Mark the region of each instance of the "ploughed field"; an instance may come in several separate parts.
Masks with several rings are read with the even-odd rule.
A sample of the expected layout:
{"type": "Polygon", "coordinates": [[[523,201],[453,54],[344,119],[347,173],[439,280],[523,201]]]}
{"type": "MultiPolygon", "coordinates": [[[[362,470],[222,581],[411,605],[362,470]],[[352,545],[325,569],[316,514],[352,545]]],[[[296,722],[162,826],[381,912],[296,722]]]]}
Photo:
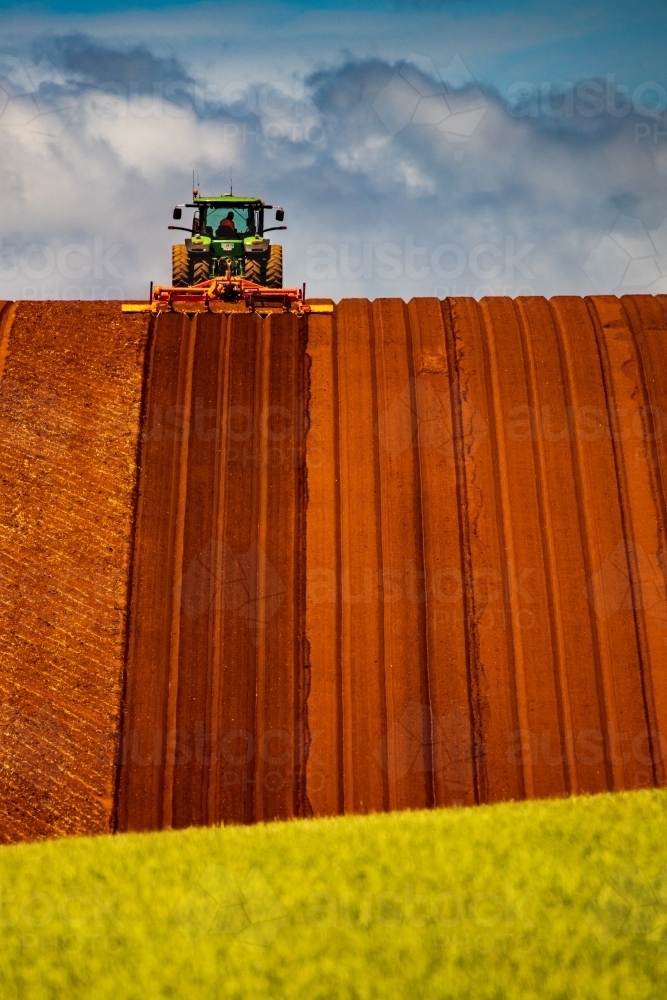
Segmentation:
{"type": "Polygon", "coordinates": [[[3,485],[0,494],[0,836],[4,842],[48,836],[460,805],[661,786],[667,773],[667,508],[667,296],[577,298],[342,300],[331,315],[257,317],[253,315],[121,315],[119,303],[20,303],[0,311],[0,411],[3,485]]]}

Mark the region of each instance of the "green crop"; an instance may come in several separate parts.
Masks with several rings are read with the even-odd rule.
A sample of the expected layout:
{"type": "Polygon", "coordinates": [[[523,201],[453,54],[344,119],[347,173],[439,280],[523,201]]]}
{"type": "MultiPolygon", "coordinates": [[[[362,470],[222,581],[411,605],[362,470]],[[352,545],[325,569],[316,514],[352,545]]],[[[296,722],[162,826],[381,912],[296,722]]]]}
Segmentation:
{"type": "Polygon", "coordinates": [[[667,995],[667,794],[661,791],[574,799],[266,825],[80,839],[1,848],[0,853],[1,917],[0,994],[4,1000],[76,1000],[267,998],[376,1000],[452,998],[543,1000],[603,1000],[609,998],[656,1000],[667,995]]]}

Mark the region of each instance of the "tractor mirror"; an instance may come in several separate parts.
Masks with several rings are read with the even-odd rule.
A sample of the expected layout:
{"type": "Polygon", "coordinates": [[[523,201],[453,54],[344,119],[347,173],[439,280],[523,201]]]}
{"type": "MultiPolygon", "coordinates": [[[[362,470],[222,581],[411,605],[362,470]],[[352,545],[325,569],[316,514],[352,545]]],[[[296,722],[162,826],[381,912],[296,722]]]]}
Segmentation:
{"type": "Polygon", "coordinates": [[[177,207],[173,209],[173,219],[176,220],[180,220],[182,216],[182,212],[181,208],[177,207]]]}
{"type": "Polygon", "coordinates": [[[276,210],[276,214],[275,215],[276,221],[282,222],[284,219],[284,209],[280,208],[276,210]]]}

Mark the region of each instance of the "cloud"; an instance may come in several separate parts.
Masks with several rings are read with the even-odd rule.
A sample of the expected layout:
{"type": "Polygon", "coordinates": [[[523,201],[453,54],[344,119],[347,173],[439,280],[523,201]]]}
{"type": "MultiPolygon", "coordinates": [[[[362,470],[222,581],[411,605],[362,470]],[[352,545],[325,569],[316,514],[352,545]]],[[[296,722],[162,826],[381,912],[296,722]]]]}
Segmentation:
{"type": "Polygon", "coordinates": [[[232,166],[235,191],[260,195],[287,208],[286,281],[297,285],[306,279],[310,294],[334,296],[587,293],[596,290],[584,265],[621,216],[634,218],[650,232],[667,216],[664,143],[654,140],[666,119],[645,89],[637,99],[597,80],[582,81],[565,92],[526,85],[503,97],[495,88],[471,77],[461,59],[439,62],[413,53],[402,60],[349,57],[296,79],[280,70],[255,75],[252,54],[245,74],[225,75],[225,53],[202,74],[174,56],[156,55],[144,41],[118,47],[71,33],[0,63],[0,195],[4,207],[0,270],[0,297],[145,295],[149,282],[169,279],[170,209],[188,196],[192,168],[198,169],[202,188],[224,191],[232,166]],[[7,115],[28,97],[63,127],[46,132],[31,119],[7,115]],[[121,247],[113,253],[114,275],[104,264],[104,248],[121,247]]]}
{"type": "Polygon", "coordinates": [[[111,84],[118,84],[129,89],[149,90],[159,83],[177,83],[190,84],[194,82],[175,56],[165,57],[156,56],[143,42],[123,49],[118,49],[103,44],[81,33],[74,33],[36,42],[32,47],[36,63],[46,58],[53,67],[65,74],[72,80],[80,81],[93,86],[105,86],[111,84]]]}
{"type": "MultiPolygon", "coordinates": [[[[597,244],[631,202],[636,217],[653,226],[667,211],[663,180],[656,168],[656,144],[651,140],[637,141],[657,120],[631,108],[621,116],[599,109],[600,126],[584,114],[589,108],[575,103],[565,108],[557,129],[551,126],[550,108],[545,114],[543,94],[529,109],[510,107],[493,88],[478,85],[486,102],[484,117],[466,140],[464,158],[457,163],[458,146],[438,127],[409,121],[398,129],[388,127],[377,112],[377,96],[389,88],[398,67],[373,63],[354,63],[311,77],[314,104],[321,110],[328,141],[323,156],[327,186],[337,185],[346,204],[349,196],[354,210],[384,205],[377,215],[376,240],[401,244],[401,274],[396,276],[409,291],[438,287],[463,292],[491,286],[495,291],[530,287],[542,293],[593,291],[582,268],[589,246],[597,244]],[[508,236],[516,247],[535,245],[527,260],[531,276],[511,274],[512,264],[501,251],[508,236]],[[453,250],[448,263],[432,267],[433,252],[446,243],[452,243],[468,258],[462,275],[453,250]],[[494,246],[488,258],[497,264],[470,269],[470,257],[483,241],[494,246]],[[405,241],[409,238],[429,251],[411,263],[405,241]],[[479,276],[497,270],[502,272],[489,282],[479,276]],[[409,278],[427,270],[428,277],[409,278]]],[[[451,89],[448,98],[453,110],[467,106],[467,88],[451,89]]],[[[422,75],[421,90],[426,91],[429,80],[422,75]]]]}

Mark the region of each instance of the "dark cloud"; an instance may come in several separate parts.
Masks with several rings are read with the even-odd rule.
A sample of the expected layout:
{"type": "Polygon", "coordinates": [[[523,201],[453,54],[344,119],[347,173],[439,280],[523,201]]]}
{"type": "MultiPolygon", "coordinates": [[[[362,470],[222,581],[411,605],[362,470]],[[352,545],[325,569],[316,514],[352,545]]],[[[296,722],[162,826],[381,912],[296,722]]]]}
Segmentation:
{"type": "Polygon", "coordinates": [[[372,102],[379,91],[389,83],[393,75],[402,63],[391,63],[378,59],[357,60],[349,59],[343,65],[333,68],[319,70],[310,74],[305,81],[314,102],[322,111],[338,115],[365,103],[372,102]]]}
{"type": "Polygon", "coordinates": [[[514,85],[505,105],[509,114],[514,118],[532,120],[543,132],[567,139],[602,140],[609,136],[649,120],[665,123],[664,106],[667,101],[667,92],[663,92],[665,100],[661,108],[660,95],[651,88],[638,87],[630,96],[625,87],[617,87],[612,81],[589,77],[566,88],[547,82],[537,85],[527,83],[514,85]]]}
{"type": "Polygon", "coordinates": [[[635,212],[641,203],[641,197],[637,194],[627,191],[623,191],[611,195],[609,200],[614,207],[620,212],[627,214],[635,212]]]}
{"type": "Polygon", "coordinates": [[[402,61],[392,63],[378,59],[358,60],[351,59],[338,67],[318,70],[308,76],[306,82],[311,91],[313,101],[323,113],[335,118],[343,114],[357,117],[363,105],[372,105],[379,92],[390,84],[397,75],[405,75],[412,85],[426,94],[433,94],[438,87],[443,88],[451,103],[464,106],[472,94],[481,95],[490,104],[495,105],[510,118],[526,122],[545,136],[563,140],[602,141],[620,132],[653,122],[663,129],[667,126],[667,91],[657,85],[639,86],[633,94],[609,81],[595,78],[584,79],[567,88],[549,82],[538,85],[528,83],[516,84],[505,98],[496,88],[485,83],[472,81],[461,86],[453,86],[418,67],[402,61]]]}
{"type": "Polygon", "coordinates": [[[124,50],[106,46],[83,34],[76,33],[36,43],[33,51],[38,62],[44,56],[58,69],[75,80],[93,86],[106,86],[116,84],[129,89],[134,88],[144,92],[158,84],[192,84],[193,80],[184,69],[179,60],[172,56],[167,58],[157,56],[143,43],[124,50]]]}

